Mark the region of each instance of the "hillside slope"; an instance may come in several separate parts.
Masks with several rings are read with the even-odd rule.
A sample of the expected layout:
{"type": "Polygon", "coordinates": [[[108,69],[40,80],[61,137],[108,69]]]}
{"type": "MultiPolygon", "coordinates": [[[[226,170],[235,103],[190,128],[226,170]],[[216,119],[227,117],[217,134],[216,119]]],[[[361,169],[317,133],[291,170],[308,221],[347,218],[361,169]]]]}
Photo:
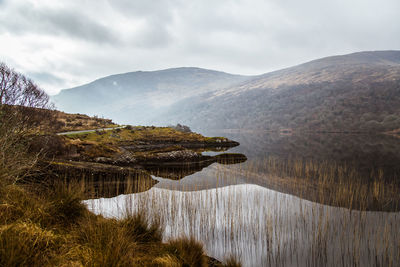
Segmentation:
{"type": "Polygon", "coordinates": [[[243,81],[250,77],[235,75],[216,71],[197,68],[176,68],[157,71],[140,71],[114,75],[102,78],[88,84],[69,89],[64,89],[57,95],[52,98],[58,109],[66,112],[75,113],[84,113],[90,115],[96,115],[111,118],[119,123],[140,124],[153,124],[153,120],[161,115],[167,107],[176,102],[187,97],[201,94],[218,89],[224,88],[243,81]]]}
{"type": "Polygon", "coordinates": [[[172,122],[180,122],[188,125],[195,129],[243,128],[277,130],[291,128],[296,130],[340,132],[346,131],[355,132],[381,132],[400,128],[400,51],[377,51],[375,52],[361,52],[347,55],[330,57],[313,61],[287,69],[265,74],[224,90],[219,90],[190,98],[180,102],[170,108],[163,119],[172,122]]]}

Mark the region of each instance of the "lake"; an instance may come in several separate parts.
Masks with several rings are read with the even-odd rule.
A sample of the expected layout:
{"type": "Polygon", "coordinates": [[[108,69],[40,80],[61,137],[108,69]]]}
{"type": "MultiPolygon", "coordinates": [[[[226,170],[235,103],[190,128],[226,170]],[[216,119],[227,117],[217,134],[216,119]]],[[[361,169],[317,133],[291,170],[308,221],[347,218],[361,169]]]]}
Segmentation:
{"type": "MultiPolygon", "coordinates": [[[[247,161],[214,163],[194,170],[189,166],[180,169],[160,167],[159,171],[152,171],[154,182],[139,193],[121,194],[113,197],[89,199],[85,202],[93,212],[109,217],[123,217],[130,213],[143,212],[152,220],[159,220],[163,227],[165,240],[182,236],[192,236],[203,243],[207,254],[221,261],[232,254],[246,266],[398,266],[400,262],[400,214],[399,210],[400,138],[382,135],[378,136],[345,134],[282,135],[265,132],[247,132],[225,131],[205,133],[209,136],[224,136],[239,142],[240,146],[230,149],[227,153],[240,153],[246,155],[247,161]]],[[[203,152],[211,155],[220,154],[225,152],[203,152]]]]}

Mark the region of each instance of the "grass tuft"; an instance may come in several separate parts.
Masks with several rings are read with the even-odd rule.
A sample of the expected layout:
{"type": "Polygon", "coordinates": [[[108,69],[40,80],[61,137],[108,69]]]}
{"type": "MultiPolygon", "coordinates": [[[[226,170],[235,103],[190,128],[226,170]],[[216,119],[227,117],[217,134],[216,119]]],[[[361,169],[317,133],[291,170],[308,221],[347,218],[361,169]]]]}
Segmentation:
{"type": "Polygon", "coordinates": [[[174,256],[168,254],[156,258],[153,260],[152,265],[163,267],[181,267],[182,265],[180,261],[174,256]]]}
{"type": "Polygon", "coordinates": [[[205,256],[202,244],[192,238],[181,238],[169,241],[166,245],[166,249],[168,253],[173,255],[177,258],[182,262],[182,266],[187,266],[200,267],[207,266],[207,259],[205,256]]]}
{"type": "Polygon", "coordinates": [[[143,214],[139,213],[134,215],[130,215],[122,220],[119,224],[124,228],[127,237],[131,238],[132,241],[140,243],[161,242],[162,238],[162,234],[160,226],[157,222],[149,223],[143,214]]]}
{"type": "Polygon", "coordinates": [[[86,206],[81,202],[83,194],[82,190],[79,186],[74,184],[64,185],[60,183],[54,185],[54,190],[49,192],[48,200],[49,204],[47,210],[50,216],[52,223],[59,223],[66,226],[77,223],[79,219],[83,217],[87,211],[86,206]]]}
{"type": "Polygon", "coordinates": [[[81,244],[81,249],[78,249],[75,254],[85,266],[134,266],[134,253],[136,249],[136,244],[126,237],[125,232],[121,227],[118,227],[118,222],[114,220],[101,218],[96,216],[90,215],[82,221],[76,230],[76,243],[81,244]]]}
{"type": "Polygon", "coordinates": [[[60,248],[63,238],[55,234],[51,231],[45,230],[40,227],[36,224],[29,222],[20,222],[2,226],[0,228],[0,266],[39,266],[50,265],[52,258],[55,258],[55,252],[60,248]]]}

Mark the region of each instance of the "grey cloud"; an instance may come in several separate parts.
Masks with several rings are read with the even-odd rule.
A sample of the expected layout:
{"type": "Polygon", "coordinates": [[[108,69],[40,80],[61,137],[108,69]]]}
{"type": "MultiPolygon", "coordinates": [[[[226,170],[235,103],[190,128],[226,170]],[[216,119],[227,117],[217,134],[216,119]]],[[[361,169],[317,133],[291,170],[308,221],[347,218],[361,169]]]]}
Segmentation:
{"type": "Polygon", "coordinates": [[[144,27],[144,28],[141,32],[141,33],[133,37],[130,42],[135,46],[147,49],[152,48],[162,48],[168,46],[171,42],[171,38],[169,34],[167,29],[163,29],[163,28],[156,25],[149,24],[144,27]]]}
{"type": "Polygon", "coordinates": [[[49,29],[53,30],[55,33],[59,30],[63,31],[67,34],[71,36],[75,36],[80,38],[92,40],[100,42],[114,42],[118,39],[116,35],[111,31],[105,27],[91,20],[86,17],[83,17],[73,12],[68,13],[54,12],[49,14],[46,16],[42,16],[39,18],[44,18],[47,20],[49,29]]]}
{"type": "Polygon", "coordinates": [[[28,72],[26,75],[33,80],[38,82],[41,83],[50,84],[59,85],[63,83],[63,79],[60,78],[50,73],[46,72],[28,72]]]}
{"type": "Polygon", "coordinates": [[[127,18],[131,18],[140,19],[144,24],[142,29],[139,29],[138,33],[133,35],[130,41],[131,44],[143,48],[154,48],[167,47],[173,40],[172,36],[173,34],[170,29],[171,24],[173,24],[174,16],[174,10],[180,6],[180,1],[176,0],[156,1],[156,5],[154,1],[141,1],[119,0],[109,1],[108,2],[112,9],[117,11],[118,13],[127,18]]]}
{"type": "MultiPolygon", "coordinates": [[[[156,1],[134,0],[105,0],[91,1],[71,0],[56,4],[47,5],[35,0],[4,0],[0,12],[0,38],[9,35],[14,43],[21,41],[12,55],[5,48],[0,53],[0,57],[12,57],[17,64],[23,68],[25,63],[40,60],[42,71],[48,73],[56,72],[61,79],[67,79],[65,85],[78,85],[109,74],[138,70],[154,70],[163,68],[185,66],[195,66],[243,74],[258,74],[290,66],[321,57],[365,50],[379,50],[400,49],[400,26],[398,12],[400,8],[400,1],[396,0],[379,1],[375,0],[341,0],[331,1],[309,0],[300,1],[286,0],[219,0],[164,0],[156,1]],[[40,38],[49,34],[56,37],[41,42],[40,38]],[[51,66],[54,57],[57,58],[57,68],[51,66]]],[[[37,79],[47,80],[39,75],[37,79]]],[[[46,83],[51,84],[51,79],[46,83]]]]}
{"type": "Polygon", "coordinates": [[[396,11],[400,9],[400,1],[386,1],[385,5],[377,1],[333,1],[335,2],[315,1],[259,1],[247,5],[240,1],[224,1],[218,5],[213,5],[209,2],[202,5],[195,6],[197,12],[187,12],[184,22],[188,25],[184,35],[187,49],[208,54],[213,53],[221,55],[228,50],[240,61],[246,65],[259,66],[261,71],[286,65],[301,63],[303,61],[329,55],[364,50],[389,49],[399,49],[400,31],[400,25],[396,11]],[[212,35],[213,42],[192,42],[196,39],[210,39],[212,35]],[[232,33],[233,38],[229,39],[224,37],[226,32],[232,33]],[[212,6],[207,13],[205,6],[212,6]],[[242,54],[246,57],[242,57],[236,53],[242,54]],[[262,59],[264,63],[260,64],[262,59]]]}
{"type": "Polygon", "coordinates": [[[172,14],[173,10],[182,6],[181,1],[177,0],[153,1],[143,1],[121,0],[108,0],[109,5],[115,10],[121,14],[129,17],[133,16],[137,17],[154,18],[164,21],[171,19],[172,14]]]}
{"type": "Polygon", "coordinates": [[[36,32],[40,34],[66,35],[75,38],[103,43],[109,43],[116,42],[117,36],[109,29],[105,26],[81,14],[76,10],[59,10],[46,8],[38,9],[28,3],[26,5],[16,7],[10,10],[13,14],[9,14],[4,11],[0,14],[0,27],[9,31],[20,34],[36,32]]]}

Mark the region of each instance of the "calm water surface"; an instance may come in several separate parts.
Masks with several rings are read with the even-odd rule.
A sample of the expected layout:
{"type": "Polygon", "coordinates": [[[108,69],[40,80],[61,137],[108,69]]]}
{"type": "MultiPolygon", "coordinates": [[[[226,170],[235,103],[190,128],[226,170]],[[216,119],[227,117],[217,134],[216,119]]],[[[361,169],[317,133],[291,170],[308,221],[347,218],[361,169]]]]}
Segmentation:
{"type": "MultiPolygon", "coordinates": [[[[263,164],[265,159],[273,157],[284,162],[296,159],[350,166],[365,178],[366,184],[371,178],[371,173],[381,170],[383,180],[392,181],[399,178],[400,170],[400,138],[385,136],[351,135],[326,135],[293,136],[273,135],[265,132],[247,133],[223,132],[225,133],[206,133],[210,135],[226,136],[241,143],[241,145],[228,151],[247,155],[247,161],[237,164],[224,164],[214,163],[194,173],[182,171],[181,179],[174,180],[159,176],[153,176],[159,182],[145,192],[121,195],[111,198],[100,198],[86,201],[89,208],[96,213],[111,217],[122,217],[139,210],[146,213],[150,219],[159,218],[163,224],[166,240],[184,235],[193,236],[204,243],[207,254],[221,260],[230,255],[234,255],[246,266],[398,266],[400,262],[400,214],[396,208],[394,212],[372,211],[360,211],[318,203],[306,199],[313,199],[295,194],[288,183],[273,180],[267,165],[263,164]]],[[[216,152],[205,152],[211,154],[216,152]]]]}

